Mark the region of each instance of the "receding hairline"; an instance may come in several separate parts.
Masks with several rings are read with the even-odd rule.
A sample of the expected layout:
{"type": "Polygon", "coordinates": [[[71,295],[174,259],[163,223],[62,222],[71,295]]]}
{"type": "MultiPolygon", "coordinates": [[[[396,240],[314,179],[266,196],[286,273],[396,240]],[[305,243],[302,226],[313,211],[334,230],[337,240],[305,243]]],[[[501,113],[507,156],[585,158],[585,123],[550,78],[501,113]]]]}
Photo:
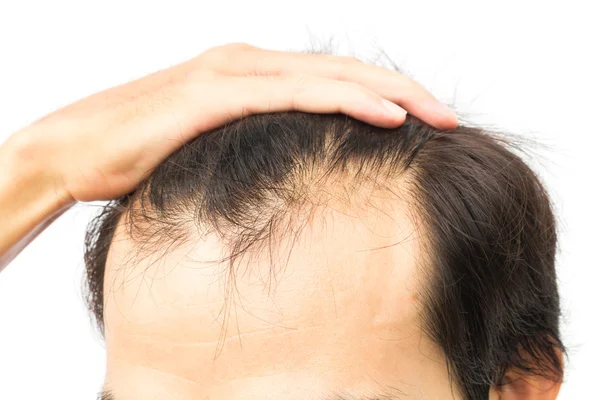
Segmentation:
{"type": "MultiPolygon", "coordinates": [[[[480,398],[489,392],[490,382],[497,383],[507,369],[516,368],[539,375],[549,372],[562,376],[562,364],[554,355],[553,349],[557,346],[562,350],[557,320],[560,310],[554,267],[554,257],[556,240],[551,206],[541,184],[518,156],[484,130],[461,127],[450,133],[432,130],[418,122],[408,120],[398,131],[403,134],[380,136],[393,145],[391,138],[408,138],[410,158],[419,173],[419,198],[426,209],[421,215],[426,216],[435,248],[442,252],[438,260],[445,263],[431,289],[428,332],[442,346],[466,398],[480,398]],[[514,342],[530,350],[531,360],[521,357],[514,342]],[[502,320],[495,315],[511,315],[511,324],[498,325],[502,320]],[[511,313],[485,313],[498,307],[511,313]],[[523,296],[530,300],[526,308],[518,300],[523,296]],[[498,326],[511,328],[507,330],[497,330],[498,326]],[[511,285],[498,285],[499,280],[511,285]],[[495,290],[498,296],[487,294],[495,290]],[[536,335],[541,331],[550,335],[536,335]]],[[[223,142],[209,140],[210,136],[203,135],[207,140],[198,142],[205,147],[195,148],[181,158],[197,162],[191,156],[200,151],[208,156],[218,154],[220,158],[208,162],[222,167],[217,178],[203,183],[210,200],[205,209],[217,216],[229,216],[228,207],[239,212],[236,202],[222,202],[223,195],[236,199],[229,186],[217,185],[215,190],[211,183],[231,182],[230,175],[245,171],[243,163],[230,170],[241,137],[235,136],[219,148],[222,152],[210,152],[213,144],[223,142]]],[[[373,158],[396,156],[395,147],[371,147],[373,135],[356,122],[356,138],[339,147],[341,157],[332,158],[336,165],[346,166],[353,160],[368,162],[373,158]]],[[[283,127],[281,134],[305,130],[301,123],[314,121],[292,115],[283,115],[280,120],[269,117],[261,126],[259,117],[256,134],[264,138],[279,138],[265,127],[283,127]]],[[[163,196],[160,184],[175,188],[186,186],[173,185],[172,167],[178,164],[173,162],[164,164],[156,193],[157,203],[167,209],[169,197],[163,196]]],[[[260,179],[263,170],[250,163],[254,170],[259,189],[267,188],[260,179]]],[[[288,165],[287,150],[280,154],[282,164],[288,165]]],[[[289,143],[305,144],[291,135],[289,143]]],[[[92,253],[93,257],[102,260],[102,253],[92,253]]],[[[337,400],[348,400],[348,396],[338,396],[337,400]]],[[[260,153],[252,161],[263,160],[260,153]]],[[[104,249],[102,241],[95,251],[104,249]]],[[[387,400],[399,397],[379,397],[387,400]]],[[[340,116],[327,118],[340,120],[340,116]]],[[[314,120],[326,118],[313,116],[314,120]]]]}

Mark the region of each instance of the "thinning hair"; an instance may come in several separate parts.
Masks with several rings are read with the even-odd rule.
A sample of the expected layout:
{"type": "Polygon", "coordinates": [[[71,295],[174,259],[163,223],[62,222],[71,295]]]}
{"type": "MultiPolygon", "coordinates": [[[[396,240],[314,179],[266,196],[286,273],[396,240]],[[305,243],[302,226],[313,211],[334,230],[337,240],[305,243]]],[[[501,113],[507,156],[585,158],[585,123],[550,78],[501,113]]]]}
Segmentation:
{"type": "Polygon", "coordinates": [[[561,381],[563,374],[561,355],[564,350],[559,333],[560,308],[555,271],[556,229],[551,203],[541,181],[519,156],[507,137],[475,127],[461,126],[452,130],[438,130],[410,116],[404,125],[394,129],[377,128],[343,115],[324,115],[290,112],[250,116],[195,138],[163,162],[134,192],[109,203],[91,224],[86,238],[87,302],[103,332],[103,279],[108,250],[119,220],[126,225],[137,242],[149,252],[188,240],[195,232],[190,225],[218,233],[229,246],[231,269],[238,257],[302,226],[294,218],[298,211],[326,206],[313,198],[328,179],[347,185],[360,185],[368,181],[402,191],[402,197],[410,199],[410,209],[423,226],[427,258],[426,283],[420,299],[423,308],[422,325],[424,332],[444,351],[451,379],[456,383],[462,398],[472,400],[487,398],[491,386],[504,384],[509,368],[561,381]],[[390,184],[401,178],[403,185],[390,184]],[[143,230],[135,228],[145,222],[143,230]]]}

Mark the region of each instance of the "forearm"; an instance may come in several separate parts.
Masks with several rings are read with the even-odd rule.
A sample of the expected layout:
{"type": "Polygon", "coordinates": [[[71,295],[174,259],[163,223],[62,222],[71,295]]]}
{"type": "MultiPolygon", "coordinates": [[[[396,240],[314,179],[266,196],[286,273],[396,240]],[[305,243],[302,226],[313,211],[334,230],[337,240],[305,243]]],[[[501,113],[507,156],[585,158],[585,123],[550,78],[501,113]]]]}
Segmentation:
{"type": "Polygon", "coordinates": [[[51,173],[51,167],[43,162],[48,157],[41,150],[30,141],[28,132],[22,131],[12,136],[7,142],[0,146],[0,271],[26,246],[53,221],[71,206],[74,202],[68,195],[58,177],[51,173]]]}

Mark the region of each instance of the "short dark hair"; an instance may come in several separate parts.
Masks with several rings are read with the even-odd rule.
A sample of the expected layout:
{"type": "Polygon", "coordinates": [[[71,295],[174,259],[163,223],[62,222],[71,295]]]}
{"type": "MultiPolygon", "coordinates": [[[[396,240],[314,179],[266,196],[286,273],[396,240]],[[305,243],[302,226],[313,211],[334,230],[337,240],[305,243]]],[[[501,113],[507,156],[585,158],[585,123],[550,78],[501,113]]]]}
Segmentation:
{"type": "Polygon", "coordinates": [[[117,223],[126,215],[131,234],[144,234],[143,244],[184,241],[189,237],[188,223],[200,222],[227,239],[231,249],[230,262],[251,248],[265,244],[278,233],[292,228],[289,219],[295,210],[315,206],[309,191],[325,177],[343,176],[345,181],[355,185],[368,180],[383,180],[384,185],[397,178],[403,178],[403,197],[409,198],[414,215],[424,226],[428,272],[421,302],[424,309],[422,320],[424,331],[445,353],[450,374],[465,399],[486,399],[491,386],[504,384],[508,368],[561,381],[563,376],[562,354],[565,350],[559,336],[560,307],[555,270],[556,233],[555,220],[548,195],[537,176],[518,155],[507,136],[464,125],[449,131],[438,130],[410,116],[404,125],[394,129],[377,128],[343,115],[322,115],[289,112],[251,116],[199,136],[167,159],[132,193],[108,204],[90,225],[86,240],[86,256],[88,305],[103,330],[103,279],[107,254],[117,223]],[[138,221],[151,222],[151,231],[134,229],[138,221]]]}

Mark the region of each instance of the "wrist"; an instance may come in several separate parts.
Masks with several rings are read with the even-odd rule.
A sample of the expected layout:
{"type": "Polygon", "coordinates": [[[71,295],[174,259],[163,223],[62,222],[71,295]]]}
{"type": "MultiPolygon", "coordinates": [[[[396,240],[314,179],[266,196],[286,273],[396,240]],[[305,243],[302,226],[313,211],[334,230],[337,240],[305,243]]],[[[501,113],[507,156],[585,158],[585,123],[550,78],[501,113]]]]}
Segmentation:
{"type": "Polygon", "coordinates": [[[37,202],[43,203],[48,212],[70,207],[76,202],[68,192],[63,177],[57,170],[57,163],[52,162],[52,149],[45,147],[43,141],[48,136],[31,128],[26,128],[11,136],[0,148],[0,170],[4,171],[2,179],[9,181],[10,186],[19,191],[21,195],[37,202]]]}
{"type": "Polygon", "coordinates": [[[65,189],[61,179],[45,163],[42,151],[33,141],[35,137],[29,136],[28,132],[22,131],[12,136],[5,143],[0,146],[0,227],[0,271],[6,265],[29,243],[43,230],[75,202],[65,189]]]}

